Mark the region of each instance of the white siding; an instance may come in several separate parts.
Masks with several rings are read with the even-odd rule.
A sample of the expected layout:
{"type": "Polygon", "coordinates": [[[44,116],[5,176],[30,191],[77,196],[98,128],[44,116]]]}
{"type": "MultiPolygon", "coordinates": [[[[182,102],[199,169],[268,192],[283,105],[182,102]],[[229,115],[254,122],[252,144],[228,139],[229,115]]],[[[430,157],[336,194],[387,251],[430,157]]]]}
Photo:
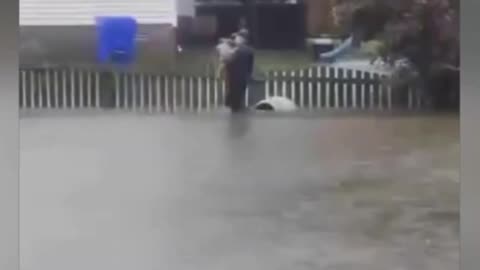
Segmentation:
{"type": "Polygon", "coordinates": [[[123,15],[135,17],[140,24],[170,24],[176,26],[177,22],[177,0],[20,0],[19,3],[19,22],[20,26],[37,25],[91,25],[95,24],[95,17],[100,16],[121,16],[123,15]]]}
{"type": "Polygon", "coordinates": [[[189,16],[193,17],[195,14],[195,0],[177,0],[177,4],[178,14],[182,16],[189,16]]]}

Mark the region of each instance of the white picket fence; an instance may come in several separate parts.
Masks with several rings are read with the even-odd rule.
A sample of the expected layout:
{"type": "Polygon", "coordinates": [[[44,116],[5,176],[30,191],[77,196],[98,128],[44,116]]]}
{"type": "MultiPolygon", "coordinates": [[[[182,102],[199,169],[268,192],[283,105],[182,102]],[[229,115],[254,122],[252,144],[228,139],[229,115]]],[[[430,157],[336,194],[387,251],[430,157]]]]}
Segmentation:
{"type": "Polygon", "coordinates": [[[111,97],[111,104],[106,106],[118,109],[165,112],[192,111],[211,111],[217,109],[222,106],[226,91],[226,86],[224,81],[208,76],[194,76],[166,75],[135,73],[114,73],[110,75],[113,82],[111,97]]]}
{"type": "Polygon", "coordinates": [[[398,104],[398,93],[393,93],[392,89],[382,82],[389,74],[377,71],[359,70],[342,67],[332,66],[313,66],[308,68],[290,71],[272,71],[267,74],[265,87],[267,96],[284,96],[294,101],[299,107],[316,110],[375,110],[380,111],[397,109],[414,110],[421,110],[425,105],[420,91],[416,89],[406,89],[401,97],[400,104],[398,104]]]}
{"type": "MultiPolygon", "coordinates": [[[[112,109],[136,111],[165,112],[187,111],[192,112],[212,111],[223,107],[226,90],[225,81],[211,76],[201,76],[170,74],[155,74],[132,72],[104,71],[70,68],[44,68],[40,69],[20,69],[20,108],[25,109],[112,109]]],[[[395,109],[395,95],[390,88],[383,85],[381,81],[385,74],[334,67],[315,66],[304,69],[291,71],[272,71],[267,73],[264,79],[251,84],[245,101],[247,106],[251,106],[263,99],[273,96],[284,96],[295,102],[300,109],[311,110],[375,110],[386,111],[395,109]]],[[[411,110],[421,109],[423,105],[419,90],[409,89],[400,103],[402,109],[411,110]]]]}
{"type": "Polygon", "coordinates": [[[21,69],[19,81],[20,89],[20,108],[25,109],[58,109],[91,108],[100,108],[100,73],[95,71],[78,70],[68,69],[25,69],[21,69]]]}

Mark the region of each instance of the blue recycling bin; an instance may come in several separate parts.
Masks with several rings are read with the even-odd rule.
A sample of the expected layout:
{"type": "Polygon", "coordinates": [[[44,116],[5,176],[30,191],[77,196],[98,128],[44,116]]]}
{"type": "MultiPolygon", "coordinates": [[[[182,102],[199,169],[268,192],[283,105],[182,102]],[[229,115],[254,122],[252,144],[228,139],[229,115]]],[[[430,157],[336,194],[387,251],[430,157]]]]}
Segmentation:
{"type": "Polygon", "coordinates": [[[138,29],[136,20],[131,17],[96,17],[97,39],[97,58],[102,63],[127,64],[132,63],[135,59],[136,46],[135,41],[138,29]]]}

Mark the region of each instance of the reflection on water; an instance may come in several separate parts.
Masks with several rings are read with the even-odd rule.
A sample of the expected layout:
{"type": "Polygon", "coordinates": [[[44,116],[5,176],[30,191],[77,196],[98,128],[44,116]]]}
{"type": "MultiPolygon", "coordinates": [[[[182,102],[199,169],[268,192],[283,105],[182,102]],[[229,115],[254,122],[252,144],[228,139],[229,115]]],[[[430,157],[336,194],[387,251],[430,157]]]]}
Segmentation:
{"type": "Polygon", "coordinates": [[[278,117],[247,115],[238,117],[224,116],[152,117],[119,115],[102,117],[24,118],[21,124],[22,189],[24,233],[33,239],[24,238],[25,269],[65,269],[69,263],[52,268],[45,256],[47,248],[52,260],[61,257],[72,258],[83,240],[64,242],[60,251],[58,241],[72,229],[56,221],[61,213],[70,213],[71,222],[81,224],[94,219],[95,227],[77,227],[82,234],[95,234],[97,241],[105,240],[114,246],[89,246],[90,252],[101,254],[105,269],[113,266],[108,258],[131,260],[114,266],[129,266],[128,262],[134,262],[142,269],[333,269],[375,270],[379,269],[449,270],[458,269],[459,241],[459,122],[457,117],[278,117]],[[144,242],[134,242],[135,250],[146,250],[132,254],[125,242],[132,233],[144,242]],[[34,245],[40,237],[49,244],[34,245]],[[130,256],[150,256],[135,260],[130,256]]]}
{"type": "Polygon", "coordinates": [[[246,113],[238,114],[232,114],[230,117],[229,126],[230,136],[234,138],[242,137],[246,135],[249,130],[250,126],[250,117],[252,117],[249,113],[245,112],[246,113]]]}

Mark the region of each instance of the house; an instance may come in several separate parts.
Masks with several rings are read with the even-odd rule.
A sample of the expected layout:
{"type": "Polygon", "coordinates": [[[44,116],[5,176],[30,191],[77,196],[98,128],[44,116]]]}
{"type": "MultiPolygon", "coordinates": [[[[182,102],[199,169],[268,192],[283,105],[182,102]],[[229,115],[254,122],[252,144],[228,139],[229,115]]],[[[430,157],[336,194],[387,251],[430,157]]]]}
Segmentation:
{"type": "Polygon", "coordinates": [[[138,24],[138,35],[137,40],[138,61],[144,61],[162,63],[166,60],[171,60],[175,54],[177,46],[176,39],[176,29],[179,17],[184,16],[193,16],[194,11],[193,0],[57,0],[19,0],[19,9],[20,39],[21,48],[20,53],[20,63],[26,65],[36,65],[47,62],[57,64],[92,64],[96,62],[96,17],[101,16],[130,16],[135,18],[138,24]]]}
{"type": "Polygon", "coordinates": [[[326,34],[336,34],[337,30],[333,20],[332,11],[336,0],[195,0],[195,17],[188,22],[190,33],[205,41],[216,41],[219,37],[223,37],[237,30],[242,21],[246,23],[255,35],[254,39],[255,46],[270,49],[291,49],[301,47],[304,43],[305,39],[319,37],[326,34]]]}
{"type": "Polygon", "coordinates": [[[55,64],[89,64],[96,63],[96,32],[95,17],[100,16],[126,15],[134,17],[139,25],[139,34],[137,38],[137,62],[150,64],[154,66],[165,65],[174,60],[178,44],[184,45],[195,44],[196,37],[209,43],[216,42],[219,38],[236,31],[242,22],[247,23],[255,37],[255,45],[260,48],[275,49],[289,49],[301,47],[306,37],[314,37],[331,31],[331,12],[332,0],[169,0],[19,0],[20,43],[20,63],[24,65],[55,64]]]}
{"type": "Polygon", "coordinates": [[[252,41],[255,47],[265,49],[292,49],[297,48],[303,44],[305,37],[305,10],[303,1],[297,0],[226,0],[222,1],[216,0],[196,0],[196,25],[205,25],[202,30],[207,30],[210,36],[206,39],[214,40],[228,35],[238,30],[241,25],[247,26],[251,33],[252,41]]]}

